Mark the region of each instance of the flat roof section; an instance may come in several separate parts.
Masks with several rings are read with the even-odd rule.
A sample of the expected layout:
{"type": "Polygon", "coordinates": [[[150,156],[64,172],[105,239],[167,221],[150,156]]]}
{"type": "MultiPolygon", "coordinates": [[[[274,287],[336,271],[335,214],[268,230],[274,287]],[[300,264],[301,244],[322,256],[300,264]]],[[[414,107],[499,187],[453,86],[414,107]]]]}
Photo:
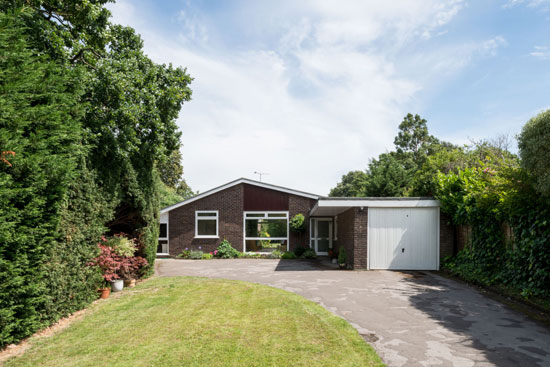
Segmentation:
{"type": "Polygon", "coordinates": [[[348,198],[322,197],[310,211],[310,216],[335,216],[353,207],[399,208],[430,207],[440,207],[440,202],[432,197],[366,197],[362,198],[358,197],[348,198]]]}

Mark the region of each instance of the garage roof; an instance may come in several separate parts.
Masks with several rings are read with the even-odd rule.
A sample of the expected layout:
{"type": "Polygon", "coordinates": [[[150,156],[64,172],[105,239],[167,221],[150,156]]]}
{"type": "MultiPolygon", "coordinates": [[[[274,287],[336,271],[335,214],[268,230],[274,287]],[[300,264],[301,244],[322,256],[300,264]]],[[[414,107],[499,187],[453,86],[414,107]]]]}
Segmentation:
{"type": "Polygon", "coordinates": [[[401,207],[405,208],[410,207],[438,207],[440,206],[439,202],[432,197],[352,197],[354,198],[321,197],[310,212],[310,216],[332,216],[337,215],[353,207],[392,207],[394,208],[401,207]]]}

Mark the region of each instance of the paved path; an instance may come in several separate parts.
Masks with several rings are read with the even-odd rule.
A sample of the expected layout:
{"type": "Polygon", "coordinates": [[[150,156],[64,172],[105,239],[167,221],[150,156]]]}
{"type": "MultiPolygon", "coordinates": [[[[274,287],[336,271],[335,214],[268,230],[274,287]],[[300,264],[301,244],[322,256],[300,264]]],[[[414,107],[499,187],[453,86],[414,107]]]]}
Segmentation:
{"type": "Polygon", "coordinates": [[[247,259],[199,261],[167,259],[157,261],[157,273],[161,276],[199,276],[242,280],[265,284],[294,292],[320,304],[329,310],[349,321],[369,343],[375,347],[378,353],[389,366],[550,366],[550,330],[531,321],[522,315],[464,285],[431,273],[422,272],[362,271],[340,271],[312,262],[285,260],[269,260],[247,259]]]}

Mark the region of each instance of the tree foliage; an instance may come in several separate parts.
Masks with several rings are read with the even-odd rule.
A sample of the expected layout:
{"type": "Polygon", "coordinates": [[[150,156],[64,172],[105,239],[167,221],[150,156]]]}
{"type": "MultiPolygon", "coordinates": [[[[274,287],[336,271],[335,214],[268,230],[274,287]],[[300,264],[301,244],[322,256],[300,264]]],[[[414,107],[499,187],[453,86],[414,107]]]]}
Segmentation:
{"type": "Polygon", "coordinates": [[[365,188],[368,175],[363,171],[351,171],[346,174],[342,176],[341,182],[337,183],[336,187],[332,188],[328,196],[335,197],[358,197],[365,196],[365,188]]]}
{"type": "Polygon", "coordinates": [[[135,238],[139,246],[138,253],[147,259],[151,271],[157,245],[161,179],[157,167],[179,151],[180,135],[175,121],[183,102],[190,100],[191,79],[185,69],[153,63],[143,52],[143,42],[133,29],[111,24],[104,0],[77,2],[55,0],[1,1],[0,4],[0,140],[0,346],[16,341],[67,314],[83,307],[93,299],[100,278],[97,269],[86,265],[97,253],[97,242],[102,234],[124,232],[135,238]]]}
{"type": "Polygon", "coordinates": [[[525,297],[550,297],[550,255],[546,249],[550,240],[548,228],[550,221],[550,210],[547,202],[541,201],[533,186],[529,173],[513,163],[507,166],[490,163],[480,162],[479,166],[461,169],[456,173],[438,174],[439,184],[436,196],[441,201],[441,210],[450,215],[454,224],[469,224],[472,229],[471,241],[465,249],[445,264],[448,269],[464,278],[477,283],[487,285],[502,284],[518,291],[525,297]],[[512,227],[513,235],[511,239],[507,239],[502,229],[508,226],[512,227]]]}
{"type": "Polygon", "coordinates": [[[537,115],[527,122],[523,128],[521,133],[518,137],[518,145],[523,166],[533,174],[538,192],[547,197],[550,197],[550,151],[549,147],[550,137],[550,109],[537,115]]]}
{"type": "Polygon", "coordinates": [[[56,288],[57,282],[49,283],[51,275],[59,275],[63,270],[59,268],[54,269],[54,273],[49,273],[50,265],[58,261],[59,257],[69,257],[68,262],[79,261],[64,251],[62,243],[65,239],[60,228],[72,182],[78,178],[79,158],[86,154],[83,148],[80,120],[84,112],[80,103],[81,90],[78,86],[79,69],[66,70],[45,55],[39,55],[31,51],[18,13],[0,13],[0,108],[0,148],[15,152],[8,165],[0,165],[0,345],[16,341],[90,300],[90,292],[78,293],[77,287],[94,287],[94,278],[85,278],[86,270],[74,269],[64,281],[79,280],[82,284],[63,284],[61,295],[56,288]]]}
{"type": "Polygon", "coordinates": [[[329,196],[353,197],[368,196],[378,197],[399,196],[407,196],[413,191],[412,186],[413,176],[425,162],[428,156],[443,147],[450,148],[452,144],[441,142],[429,134],[426,120],[417,115],[407,114],[399,126],[399,130],[394,142],[396,150],[380,154],[377,158],[371,159],[366,171],[351,171],[342,177],[342,181],[338,183],[336,187],[331,190],[329,196]]]}
{"type": "Polygon", "coordinates": [[[366,196],[373,197],[397,197],[404,196],[408,185],[410,181],[411,171],[407,169],[406,165],[394,151],[389,153],[384,153],[379,155],[378,159],[372,159],[368,166],[366,186],[364,188],[366,196]]]}

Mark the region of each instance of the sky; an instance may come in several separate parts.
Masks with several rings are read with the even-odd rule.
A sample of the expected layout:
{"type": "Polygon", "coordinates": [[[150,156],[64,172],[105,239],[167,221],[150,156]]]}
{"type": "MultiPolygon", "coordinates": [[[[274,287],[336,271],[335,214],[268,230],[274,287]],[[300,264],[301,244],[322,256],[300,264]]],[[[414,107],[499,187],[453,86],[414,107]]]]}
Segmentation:
{"type": "Polygon", "coordinates": [[[418,114],[427,120],[430,133],[443,140],[465,145],[473,140],[490,139],[507,133],[513,139],[528,119],[550,107],[550,0],[489,0],[319,1],[252,0],[186,1],[120,0],[109,6],[115,23],[131,26],[143,37],[145,53],[154,61],[184,67],[192,77],[192,100],[183,105],[177,123],[181,130],[184,177],[192,188],[201,192],[241,177],[258,179],[256,172],[267,172],[262,181],[326,196],[346,172],[366,169],[369,160],[394,148],[393,142],[399,124],[407,113],[418,114]]]}

